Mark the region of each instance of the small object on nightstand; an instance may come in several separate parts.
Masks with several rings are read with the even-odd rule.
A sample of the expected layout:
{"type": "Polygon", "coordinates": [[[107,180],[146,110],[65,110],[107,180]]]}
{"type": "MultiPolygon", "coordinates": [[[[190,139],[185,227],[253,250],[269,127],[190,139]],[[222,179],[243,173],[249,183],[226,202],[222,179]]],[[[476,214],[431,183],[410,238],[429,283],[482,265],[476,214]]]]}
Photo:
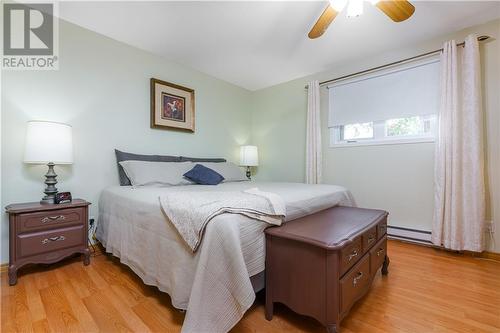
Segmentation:
{"type": "Polygon", "coordinates": [[[71,193],[69,192],[60,192],[55,195],[54,203],[56,204],[71,203],[72,199],[71,193]]]}
{"type": "Polygon", "coordinates": [[[247,145],[245,146],[241,146],[240,149],[240,166],[245,166],[246,168],[246,175],[248,179],[251,179],[251,167],[258,166],[258,150],[256,146],[247,145]]]}
{"type": "Polygon", "coordinates": [[[90,203],[81,199],[75,199],[71,202],[54,205],[50,205],[38,203],[25,203],[8,205],[5,210],[9,215],[9,285],[15,285],[17,281],[17,271],[26,264],[33,264],[42,263],[47,264],[56,262],[75,253],[80,253],[84,255],[84,265],[88,265],[90,261],[90,252],[88,248],[88,207],[90,203]]]}
{"type": "Polygon", "coordinates": [[[54,170],[55,164],[73,164],[72,134],[72,127],[66,124],[44,121],[29,121],[27,129],[25,150],[24,163],[35,164],[47,164],[48,170],[44,177],[46,177],[45,184],[47,185],[44,191],[45,195],[40,202],[43,204],[55,204],[55,194],[57,194],[57,188],[54,186],[58,183],[56,179],[57,175],[54,170]]]}

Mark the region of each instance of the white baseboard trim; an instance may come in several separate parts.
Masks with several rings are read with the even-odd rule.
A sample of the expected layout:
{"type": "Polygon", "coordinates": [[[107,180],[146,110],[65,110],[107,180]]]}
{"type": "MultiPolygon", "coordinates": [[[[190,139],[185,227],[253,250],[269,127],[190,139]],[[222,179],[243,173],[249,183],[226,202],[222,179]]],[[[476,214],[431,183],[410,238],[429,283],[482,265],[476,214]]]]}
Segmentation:
{"type": "Polygon", "coordinates": [[[421,230],[391,225],[388,225],[388,229],[387,233],[389,239],[395,239],[413,243],[429,245],[432,245],[431,236],[431,231],[425,230],[421,230]]]}

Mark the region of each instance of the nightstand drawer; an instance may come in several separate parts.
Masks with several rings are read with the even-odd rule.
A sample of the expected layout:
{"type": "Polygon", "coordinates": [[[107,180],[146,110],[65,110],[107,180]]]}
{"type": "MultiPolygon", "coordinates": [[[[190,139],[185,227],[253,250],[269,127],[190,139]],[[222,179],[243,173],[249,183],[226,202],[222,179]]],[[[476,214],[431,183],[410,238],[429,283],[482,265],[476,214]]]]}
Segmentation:
{"type": "Polygon", "coordinates": [[[83,225],[77,225],[71,227],[56,229],[44,232],[43,231],[39,232],[17,235],[17,251],[18,257],[26,257],[52,251],[64,249],[77,246],[86,246],[85,239],[86,231],[83,225]]]}
{"type": "Polygon", "coordinates": [[[18,223],[19,232],[30,232],[38,230],[43,230],[56,228],[60,226],[67,226],[72,224],[83,223],[85,214],[85,208],[66,208],[68,209],[63,209],[41,212],[22,214],[19,217],[19,225],[18,223]]]}

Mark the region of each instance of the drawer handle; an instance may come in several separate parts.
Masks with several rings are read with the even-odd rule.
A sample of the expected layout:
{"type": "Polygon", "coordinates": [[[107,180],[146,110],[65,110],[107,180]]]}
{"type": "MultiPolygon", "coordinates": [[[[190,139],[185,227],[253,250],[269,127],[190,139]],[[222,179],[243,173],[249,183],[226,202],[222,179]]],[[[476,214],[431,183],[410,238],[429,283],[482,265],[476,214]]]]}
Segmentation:
{"type": "Polygon", "coordinates": [[[358,256],[358,251],[356,248],[347,258],[349,262],[354,258],[358,256]]]}
{"type": "Polygon", "coordinates": [[[64,220],[65,220],[65,216],[63,215],[59,215],[55,216],[51,216],[45,217],[42,219],[41,220],[42,223],[46,223],[51,221],[64,220]]]}
{"type": "Polygon", "coordinates": [[[380,248],[377,252],[377,256],[380,256],[383,252],[384,254],[384,249],[382,248],[380,248]]]}
{"type": "Polygon", "coordinates": [[[363,277],[363,272],[358,272],[357,276],[353,278],[353,286],[356,286],[357,285],[359,280],[363,277]]]}
{"type": "Polygon", "coordinates": [[[65,237],[61,235],[61,236],[52,237],[48,238],[46,238],[40,242],[42,242],[42,244],[46,244],[52,242],[60,241],[64,241],[66,239],[65,237]]]}
{"type": "Polygon", "coordinates": [[[368,245],[372,243],[373,243],[373,242],[375,239],[375,235],[371,234],[368,238],[368,245]]]}

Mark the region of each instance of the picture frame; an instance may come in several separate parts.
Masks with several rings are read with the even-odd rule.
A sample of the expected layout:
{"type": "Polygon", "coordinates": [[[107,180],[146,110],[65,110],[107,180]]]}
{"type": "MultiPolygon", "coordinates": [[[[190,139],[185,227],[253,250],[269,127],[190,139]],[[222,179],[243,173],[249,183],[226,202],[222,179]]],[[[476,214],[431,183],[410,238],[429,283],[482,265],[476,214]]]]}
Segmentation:
{"type": "Polygon", "coordinates": [[[160,129],[168,129],[193,132],[195,131],[195,90],[172,83],[160,80],[152,77],[150,81],[151,119],[150,124],[151,128],[160,129]]]}

